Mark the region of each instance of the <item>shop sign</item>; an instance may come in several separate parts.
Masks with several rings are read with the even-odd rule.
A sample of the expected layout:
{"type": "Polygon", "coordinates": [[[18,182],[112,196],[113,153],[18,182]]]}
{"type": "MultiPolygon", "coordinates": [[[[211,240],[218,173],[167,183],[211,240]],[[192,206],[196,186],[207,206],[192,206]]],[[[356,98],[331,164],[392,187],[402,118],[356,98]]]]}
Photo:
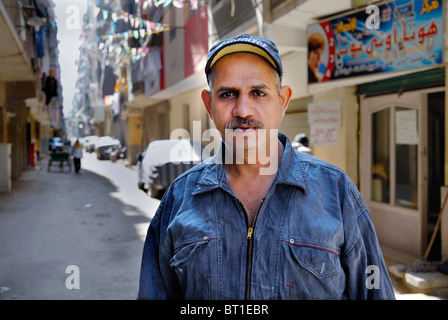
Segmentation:
{"type": "Polygon", "coordinates": [[[442,0],[396,0],[387,2],[377,6],[370,6],[365,9],[349,15],[311,25],[307,27],[308,45],[308,83],[327,81],[377,73],[398,71],[441,64],[443,56],[443,28],[444,30],[442,0]]]}
{"type": "Polygon", "coordinates": [[[335,100],[333,101],[324,101],[308,104],[308,121],[310,125],[310,142],[312,146],[321,145],[336,145],[338,137],[338,127],[341,121],[341,101],[335,100]]]}

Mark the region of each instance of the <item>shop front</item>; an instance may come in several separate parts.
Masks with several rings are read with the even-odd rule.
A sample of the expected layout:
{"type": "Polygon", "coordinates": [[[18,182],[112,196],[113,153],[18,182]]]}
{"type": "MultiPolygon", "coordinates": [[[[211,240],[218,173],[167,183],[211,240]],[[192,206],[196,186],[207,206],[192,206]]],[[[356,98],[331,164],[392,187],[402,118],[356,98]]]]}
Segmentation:
{"type": "MultiPolygon", "coordinates": [[[[444,184],[445,130],[445,103],[444,68],[429,71],[433,76],[430,88],[425,80],[429,73],[417,73],[402,77],[383,80],[381,85],[394,83],[398,90],[391,85],[387,94],[375,94],[375,86],[381,83],[364,84],[360,86],[360,91],[365,93],[361,99],[361,142],[360,162],[361,176],[361,193],[368,206],[384,251],[385,255],[394,257],[399,260],[410,262],[423,256],[437,220],[441,205],[441,188],[444,184]],[[413,83],[413,90],[402,92],[410,87],[409,83],[413,83]],[[442,76],[436,77],[437,72],[442,76]]],[[[431,258],[440,260],[440,237],[431,252],[431,258]]]]}
{"type": "MultiPolygon", "coordinates": [[[[376,10],[378,25],[371,25],[372,16],[363,9],[308,26],[309,88],[314,101],[337,100],[341,102],[341,113],[337,126],[337,146],[341,146],[341,137],[349,147],[331,158],[327,155],[335,150],[330,146],[314,146],[317,155],[325,155],[327,162],[341,156],[347,164],[357,161],[357,175],[354,170],[348,169],[350,175],[359,188],[370,212],[385,256],[404,263],[414,262],[425,254],[443,203],[442,190],[447,181],[446,129],[446,71],[443,63],[445,48],[443,40],[446,27],[443,20],[445,1],[433,1],[430,7],[427,1],[413,0],[398,0],[381,3],[376,10]],[[358,148],[351,147],[355,140],[358,148]],[[352,99],[346,95],[353,92],[352,99]],[[345,95],[338,96],[342,91],[345,95]]],[[[443,249],[443,232],[439,231],[429,256],[432,260],[440,260],[443,249]]]]}

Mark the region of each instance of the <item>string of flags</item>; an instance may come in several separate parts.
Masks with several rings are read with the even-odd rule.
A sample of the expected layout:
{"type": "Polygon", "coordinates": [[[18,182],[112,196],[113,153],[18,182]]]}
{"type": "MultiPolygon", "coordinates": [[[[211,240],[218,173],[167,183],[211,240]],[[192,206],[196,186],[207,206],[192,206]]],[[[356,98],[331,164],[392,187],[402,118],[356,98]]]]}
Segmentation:
{"type": "MultiPolygon", "coordinates": [[[[126,38],[133,37],[137,39],[140,37],[145,37],[146,35],[150,35],[154,33],[158,33],[170,30],[170,26],[163,24],[149,21],[139,17],[130,14],[122,10],[121,11],[120,15],[113,13],[111,14],[111,18],[113,22],[113,34],[106,35],[102,35],[100,39],[111,38],[126,38]],[[117,27],[117,20],[124,20],[125,23],[129,23],[134,30],[130,30],[120,33],[116,33],[117,27]]],[[[104,21],[107,21],[109,17],[109,11],[107,10],[98,9],[98,14],[102,15],[104,21]]]]}
{"type": "MultiPolygon", "coordinates": [[[[163,32],[168,31],[171,29],[169,25],[149,21],[129,13],[123,10],[118,14],[114,12],[96,7],[95,16],[101,15],[104,21],[107,21],[110,17],[113,22],[113,34],[103,35],[99,38],[104,39],[124,39],[133,38],[137,39],[146,37],[146,36],[163,32]],[[116,24],[118,20],[124,20],[125,23],[129,23],[134,30],[130,30],[120,33],[116,32],[117,28],[116,24]]],[[[161,7],[159,6],[167,7],[171,4],[178,8],[184,8],[184,0],[145,0],[143,4],[143,9],[145,9],[150,3],[156,7],[161,7]]],[[[190,1],[192,10],[197,10],[199,7],[199,0],[187,0],[190,1]]]]}
{"type": "MultiPolygon", "coordinates": [[[[184,6],[184,2],[187,0],[153,0],[152,3],[157,7],[161,6],[166,7],[170,5],[171,4],[176,7],[179,8],[183,8],[184,6]]],[[[197,10],[199,0],[189,0],[190,4],[191,4],[192,10],[197,10]]],[[[149,1],[147,0],[144,2],[148,3],[149,1]]]]}

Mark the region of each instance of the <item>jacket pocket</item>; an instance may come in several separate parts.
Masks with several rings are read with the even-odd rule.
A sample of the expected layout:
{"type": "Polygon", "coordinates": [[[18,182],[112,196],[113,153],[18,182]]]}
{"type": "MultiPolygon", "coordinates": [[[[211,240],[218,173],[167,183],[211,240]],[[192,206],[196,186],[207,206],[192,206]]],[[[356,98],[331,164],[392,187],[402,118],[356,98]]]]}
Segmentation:
{"type": "Polygon", "coordinates": [[[174,250],[174,255],[170,261],[170,267],[174,270],[185,295],[185,299],[208,299],[210,295],[210,284],[212,273],[212,264],[214,253],[213,244],[217,238],[213,236],[203,236],[183,241],[176,246],[174,250]]]}
{"type": "Polygon", "coordinates": [[[305,241],[297,241],[293,239],[282,239],[282,241],[288,244],[292,256],[296,263],[316,277],[320,279],[333,275],[339,272],[341,268],[339,250],[331,249],[321,245],[305,241]]]}

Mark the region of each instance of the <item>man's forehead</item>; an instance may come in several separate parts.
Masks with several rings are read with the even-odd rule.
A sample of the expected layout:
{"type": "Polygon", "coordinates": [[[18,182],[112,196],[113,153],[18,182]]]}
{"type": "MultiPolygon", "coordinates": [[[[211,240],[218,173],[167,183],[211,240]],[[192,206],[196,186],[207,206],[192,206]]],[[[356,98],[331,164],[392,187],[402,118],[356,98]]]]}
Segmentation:
{"type": "Polygon", "coordinates": [[[263,58],[258,56],[255,54],[247,52],[238,52],[227,55],[216,62],[212,69],[212,70],[222,72],[228,71],[231,67],[236,67],[237,64],[240,65],[248,64],[254,67],[254,71],[261,68],[267,68],[271,70],[276,71],[270,63],[263,58]]]}
{"type": "MultiPolygon", "coordinates": [[[[269,90],[270,88],[267,84],[260,82],[252,84],[248,84],[244,87],[252,90],[269,90]]],[[[240,91],[243,87],[239,85],[229,86],[224,85],[220,85],[217,89],[216,91],[217,93],[221,92],[232,91],[240,91]]]]}

